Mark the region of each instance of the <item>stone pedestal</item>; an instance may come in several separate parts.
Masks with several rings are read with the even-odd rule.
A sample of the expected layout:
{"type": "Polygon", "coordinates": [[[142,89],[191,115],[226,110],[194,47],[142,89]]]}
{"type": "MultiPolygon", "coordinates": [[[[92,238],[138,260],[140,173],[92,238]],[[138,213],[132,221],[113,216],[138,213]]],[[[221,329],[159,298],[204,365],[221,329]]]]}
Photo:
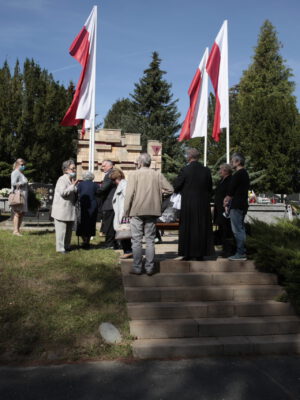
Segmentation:
{"type": "Polygon", "coordinates": [[[257,219],[261,221],[265,222],[269,224],[277,222],[279,218],[286,218],[288,217],[285,204],[250,204],[249,207],[246,218],[245,217],[245,222],[251,222],[251,219],[257,219]]]}
{"type": "MultiPolygon", "coordinates": [[[[95,163],[94,167],[95,181],[99,182],[103,180],[104,176],[101,170],[101,165],[103,161],[108,159],[114,161],[116,168],[122,169],[126,177],[136,168],[136,161],[142,150],[141,141],[141,134],[137,133],[128,133],[122,134],[120,129],[101,129],[95,132],[95,163]]],[[[88,170],[89,148],[89,131],[87,131],[83,139],[79,134],[77,156],[77,175],[80,180],[83,173],[88,170]]],[[[161,170],[162,158],[162,143],[156,140],[148,140],[147,149],[152,158],[151,168],[158,170],[161,170]]]]}

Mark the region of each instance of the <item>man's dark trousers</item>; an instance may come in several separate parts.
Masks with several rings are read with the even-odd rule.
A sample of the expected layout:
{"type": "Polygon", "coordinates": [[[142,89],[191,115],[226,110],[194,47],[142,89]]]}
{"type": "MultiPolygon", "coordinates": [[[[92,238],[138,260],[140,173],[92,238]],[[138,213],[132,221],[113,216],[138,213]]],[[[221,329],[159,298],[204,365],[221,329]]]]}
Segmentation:
{"type": "Polygon", "coordinates": [[[102,230],[105,235],[105,244],[104,242],[105,247],[112,247],[116,248],[115,231],[113,227],[114,213],[113,209],[101,212],[103,213],[102,226],[102,230]]]}

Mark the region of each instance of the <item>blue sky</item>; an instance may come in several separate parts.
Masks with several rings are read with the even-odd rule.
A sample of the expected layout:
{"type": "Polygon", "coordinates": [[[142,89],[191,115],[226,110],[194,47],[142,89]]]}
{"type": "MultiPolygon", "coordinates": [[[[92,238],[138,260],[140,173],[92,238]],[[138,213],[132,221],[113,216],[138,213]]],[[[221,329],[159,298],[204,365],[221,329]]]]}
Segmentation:
{"type": "Polygon", "coordinates": [[[98,123],[102,121],[112,104],[119,98],[128,97],[150,62],[152,51],[158,51],[162,60],[161,68],[167,72],[165,77],[172,85],[173,98],[179,98],[178,107],[183,119],[188,107],[187,91],[192,78],[206,46],[211,47],[224,19],[228,19],[229,33],[229,77],[230,85],[237,84],[243,71],[250,64],[260,28],[265,19],[269,19],[275,26],[283,46],[281,53],[286,60],[286,65],[293,69],[298,105],[300,98],[300,47],[299,43],[300,31],[300,0],[254,0],[250,1],[224,0],[207,1],[195,0],[104,0],[100,1],[78,0],[0,0],[0,66],[6,59],[13,68],[17,57],[22,63],[26,57],[32,58],[44,68],[53,74],[55,80],[66,85],[72,80],[77,83],[80,72],[80,66],[68,53],[69,46],[82,27],[94,5],[98,5],[97,71],[96,108],[98,123]]]}

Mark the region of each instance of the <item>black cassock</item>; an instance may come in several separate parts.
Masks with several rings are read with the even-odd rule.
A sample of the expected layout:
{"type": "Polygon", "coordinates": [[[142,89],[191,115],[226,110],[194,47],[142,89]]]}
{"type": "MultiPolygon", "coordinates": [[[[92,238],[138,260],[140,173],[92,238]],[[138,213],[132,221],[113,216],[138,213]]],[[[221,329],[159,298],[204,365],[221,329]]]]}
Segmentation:
{"type": "Polygon", "coordinates": [[[77,236],[81,236],[88,237],[95,236],[95,232],[96,222],[98,210],[98,204],[96,196],[99,189],[99,187],[95,182],[89,181],[83,181],[78,184],[78,196],[80,204],[80,216],[76,232],[77,236]]]}
{"type": "Polygon", "coordinates": [[[175,192],[181,194],[181,206],[179,232],[179,255],[188,259],[199,258],[213,254],[212,220],[211,217],[210,203],[212,188],[212,180],[209,168],[205,167],[200,163],[196,161],[192,161],[191,163],[182,169],[174,184],[175,192]]]}

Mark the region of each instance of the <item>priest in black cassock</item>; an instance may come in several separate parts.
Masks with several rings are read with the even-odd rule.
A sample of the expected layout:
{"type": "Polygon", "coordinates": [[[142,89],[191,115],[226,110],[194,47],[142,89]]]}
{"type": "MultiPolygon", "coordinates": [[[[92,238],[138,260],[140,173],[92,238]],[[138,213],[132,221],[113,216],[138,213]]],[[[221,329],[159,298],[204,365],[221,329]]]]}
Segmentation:
{"type": "Polygon", "coordinates": [[[179,231],[179,256],[182,256],[184,260],[202,260],[204,256],[213,254],[212,220],[211,216],[210,203],[212,188],[212,181],[210,169],[202,165],[198,160],[200,155],[196,148],[189,148],[186,153],[188,164],[181,171],[175,182],[174,187],[176,193],[181,193],[181,205],[179,231]]]}

